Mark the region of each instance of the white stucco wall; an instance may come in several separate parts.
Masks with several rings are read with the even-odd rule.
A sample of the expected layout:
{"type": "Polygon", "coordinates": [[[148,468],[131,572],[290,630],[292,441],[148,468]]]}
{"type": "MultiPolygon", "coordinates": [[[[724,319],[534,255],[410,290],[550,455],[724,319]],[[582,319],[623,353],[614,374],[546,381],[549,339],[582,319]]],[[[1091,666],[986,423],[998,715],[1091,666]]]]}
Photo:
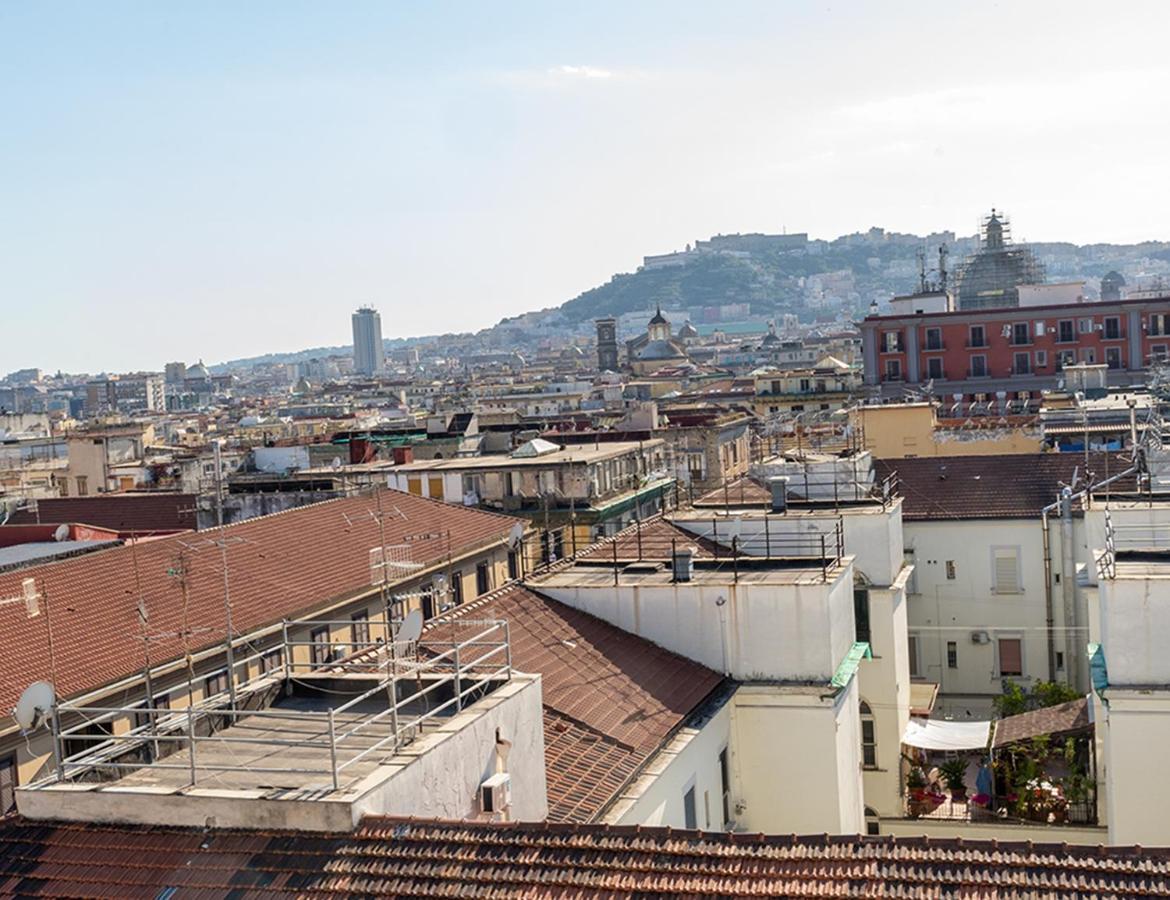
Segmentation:
{"type": "Polygon", "coordinates": [[[727,747],[731,785],[729,803],[731,820],[735,819],[736,786],[734,774],[735,750],[731,742],[731,704],[729,700],[704,722],[685,727],[648,762],[641,777],[634,782],[613,805],[602,821],[615,824],[685,827],[684,794],[692,785],[695,789],[697,827],[709,831],[724,830],[722,803],[723,784],[718,755],[727,747]]]}
{"type": "Polygon", "coordinates": [[[738,680],[778,680],[828,682],[854,641],[852,559],[848,559],[826,582],[761,584],[735,583],[715,584],[694,582],[657,585],[558,585],[554,580],[539,585],[542,593],[718,671],[728,672],[738,680]],[[716,605],[720,597],[727,603],[716,605]]]}
{"type": "Polygon", "coordinates": [[[824,833],[851,834],[864,832],[857,705],[858,701],[857,678],[835,697],[763,684],[743,685],[736,691],[732,711],[733,778],[739,786],[742,811],[737,821],[737,829],[750,832],[812,834],[824,833]]]}
{"type": "Polygon", "coordinates": [[[1170,844],[1170,828],[1165,813],[1170,804],[1170,781],[1151,760],[1162,748],[1170,747],[1170,691],[1131,692],[1110,688],[1107,694],[1109,702],[1106,721],[1097,725],[1103,728],[1108,788],[1105,799],[1110,843],[1122,845],[1165,846],[1170,844]]]}
{"type": "MultiPolygon", "coordinates": [[[[991,698],[1002,692],[996,649],[998,636],[1022,639],[1024,677],[1020,681],[1048,679],[1047,621],[1042,530],[1038,519],[1022,519],[909,522],[904,525],[906,548],[913,550],[915,593],[909,599],[907,628],[918,639],[919,677],[940,683],[940,708],[961,716],[969,709],[977,717],[989,711],[991,698]],[[993,590],[993,547],[1018,547],[1021,592],[997,595],[993,590]],[[956,642],[957,666],[951,669],[947,663],[947,641],[956,642]],[[971,633],[987,630],[990,643],[973,644],[971,633]],[[947,560],[954,562],[955,579],[946,578],[947,560]]],[[[1062,603],[1059,585],[1054,585],[1054,602],[1059,614],[1062,603]]],[[[1064,651],[1063,640],[1056,648],[1064,651]]],[[[1052,550],[1058,558],[1059,546],[1052,550]]]]}
{"type": "Polygon", "coordinates": [[[908,570],[889,589],[869,588],[872,659],[862,660],[858,673],[860,699],[867,702],[873,715],[876,741],[876,768],[863,769],[864,803],[882,815],[897,815],[901,813],[900,778],[901,739],[910,717],[910,682],[907,652],[907,602],[903,586],[908,570]]]}
{"type": "Polygon", "coordinates": [[[1170,578],[1167,574],[1139,578],[1122,577],[1102,581],[1099,587],[1099,612],[1101,624],[1101,637],[1111,685],[1170,685],[1170,655],[1166,652],[1170,642],[1170,578]]]}

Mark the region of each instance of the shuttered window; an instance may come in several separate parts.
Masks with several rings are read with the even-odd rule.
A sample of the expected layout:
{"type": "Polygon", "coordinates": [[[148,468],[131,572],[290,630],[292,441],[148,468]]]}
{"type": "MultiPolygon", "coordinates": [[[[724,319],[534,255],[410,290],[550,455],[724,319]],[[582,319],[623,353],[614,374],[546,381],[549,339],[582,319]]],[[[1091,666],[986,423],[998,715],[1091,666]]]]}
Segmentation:
{"type": "Polygon", "coordinates": [[[909,674],[913,677],[919,676],[919,661],[918,638],[916,635],[908,635],[908,658],[909,674]]]}
{"type": "Polygon", "coordinates": [[[0,757],[0,817],[11,811],[15,805],[16,765],[14,756],[0,757]]]}
{"type": "Polygon", "coordinates": [[[999,668],[1001,676],[1022,676],[1022,641],[1018,638],[1002,638],[998,640],[999,658],[999,668]]]}
{"type": "Polygon", "coordinates": [[[1020,580],[1019,549],[1015,547],[997,547],[992,549],[992,573],[993,591],[997,594],[1011,594],[1020,593],[1020,580]]]}

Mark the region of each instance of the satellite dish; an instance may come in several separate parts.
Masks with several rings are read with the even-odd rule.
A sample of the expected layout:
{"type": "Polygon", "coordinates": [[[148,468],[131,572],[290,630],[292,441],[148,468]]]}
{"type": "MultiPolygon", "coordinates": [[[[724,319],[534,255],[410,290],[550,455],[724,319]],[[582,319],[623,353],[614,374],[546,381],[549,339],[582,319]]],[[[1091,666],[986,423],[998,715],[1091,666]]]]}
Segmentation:
{"type": "Polygon", "coordinates": [[[509,547],[515,548],[522,541],[524,530],[522,522],[516,522],[510,531],[508,541],[509,547]]]}
{"type": "Polygon", "coordinates": [[[15,720],[23,731],[32,731],[39,727],[51,710],[55,701],[55,691],[51,683],[39,681],[30,685],[25,689],[12,713],[15,720]]]}
{"type": "Polygon", "coordinates": [[[335,456],[331,462],[331,466],[334,471],[338,470],[342,467],[342,463],[340,458],[335,456]]]}
{"type": "Polygon", "coordinates": [[[418,640],[421,635],[423,624],[423,616],[421,610],[415,609],[408,614],[400,625],[395,640],[396,643],[412,643],[418,640]]]}
{"type": "Polygon", "coordinates": [[[70,534],[70,528],[68,524],[62,523],[55,530],[53,535],[54,541],[61,542],[67,540],[70,534]]]}

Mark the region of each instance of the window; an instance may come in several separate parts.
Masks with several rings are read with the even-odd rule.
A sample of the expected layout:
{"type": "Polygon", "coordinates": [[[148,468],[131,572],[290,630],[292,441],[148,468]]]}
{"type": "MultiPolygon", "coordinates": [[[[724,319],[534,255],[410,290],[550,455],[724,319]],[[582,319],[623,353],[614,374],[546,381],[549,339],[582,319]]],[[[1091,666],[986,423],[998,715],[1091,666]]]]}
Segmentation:
{"type": "Polygon", "coordinates": [[[896,381],[901,379],[901,365],[899,360],[895,359],[891,359],[886,361],[885,365],[886,379],[892,381],[896,381]]]}
{"type": "Polygon", "coordinates": [[[1150,352],[1151,360],[1155,360],[1166,361],[1168,357],[1168,345],[1164,344],[1151,345],[1150,352]]]}
{"type": "Polygon", "coordinates": [[[88,496],[87,480],[87,476],[76,476],[77,496],[88,496]]]}
{"type": "Polygon", "coordinates": [[[1081,351],[1081,359],[1083,363],[1090,364],[1094,364],[1096,361],[1094,348],[1083,348],[1081,351]]]}
{"type": "Polygon", "coordinates": [[[228,674],[226,670],[209,676],[204,679],[204,697],[205,699],[228,691],[228,674]]]}
{"type": "Polygon", "coordinates": [[[987,346],[985,331],[983,325],[971,325],[969,333],[969,342],[968,346],[972,348],[982,348],[987,346]]]}
{"type": "Polygon", "coordinates": [[[880,835],[880,818],[877,812],[872,808],[867,806],[864,810],[865,816],[866,834],[872,836],[880,835]]]}
{"type": "Polygon", "coordinates": [[[993,592],[997,594],[1015,594],[1021,592],[1020,578],[1019,547],[992,547],[992,578],[993,592]]]}
{"type": "Polygon", "coordinates": [[[925,337],[926,335],[926,344],[925,349],[930,350],[943,350],[941,328],[936,327],[926,328],[925,337]]]}
{"type": "Polygon", "coordinates": [[[422,496],[422,481],[420,477],[408,477],[407,482],[407,489],[410,494],[417,496],[422,496]]]}
{"type": "Polygon", "coordinates": [[[1035,356],[1035,368],[1040,369],[1047,366],[1047,351],[1036,351],[1035,356]]]}
{"type": "Polygon", "coordinates": [[[329,660],[329,626],[323,626],[310,631],[310,661],[315,666],[325,665],[329,660]]]}
{"type": "Polygon", "coordinates": [[[868,590],[864,588],[855,588],[853,593],[854,599],[855,625],[855,641],[870,643],[870,623],[868,590]]]}
{"type": "MultiPolygon", "coordinates": [[[[452,571],[450,586],[451,584],[451,595],[452,603],[456,605],[462,604],[464,600],[463,587],[463,574],[461,570],[452,571]]],[[[510,551],[509,558],[511,558],[513,552],[510,551]]]]}
{"type": "Polygon", "coordinates": [[[865,701],[861,701],[859,706],[860,714],[862,762],[864,768],[872,769],[877,768],[875,721],[870,707],[865,701]]]}
{"type": "Polygon", "coordinates": [[[723,827],[730,830],[732,821],[730,803],[730,776],[728,760],[728,748],[724,747],[719,754],[719,763],[721,783],[722,799],[723,827]]]}
{"type": "Polygon", "coordinates": [[[1093,332],[1093,318],[1080,318],[1078,321],[1078,331],[1081,335],[1093,332]]]}
{"type": "Polygon", "coordinates": [[[428,496],[433,499],[441,500],[444,499],[443,480],[442,476],[428,476],[428,496]]]}
{"type": "Polygon", "coordinates": [[[1104,319],[1104,340],[1117,340],[1121,339],[1120,318],[1115,316],[1111,316],[1104,319]]]}
{"type": "Polygon", "coordinates": [[[912,549],[904,549],[903,555],[904,565],[910,566],[914,566],[906,583],[906,593],[913,595],[918,593],[917,576],[918,572],[916,562],[915,551],[912,549]]]}
{"type": "Polygon", "coordinates": [[[1075,365],[1076,361],[1076,352],[1073,350],[1059,350],[1056,355],[1056,367],[1058,371],[1069,365],[1075,365]]]}
{"type": "Polygon", "coordinates": [[[985,377],[987,374],[987,360],[986,355],[974,355],[970,357],[970,377],[985,377]]]}
{"type": "Polygon", "coordinates": [[[284,654],[282,646],[263,652],[260,661],[260,668],[261,674],[267,674],[281,670],[284,666],[284,654]]]}
{"type": "Polygon", "coordinates": [[[1025,352],[1021,353],[1015,353],[1013,356],[1013,374],[1027,374],[1031,372],[1030,359],[1030,355],[1025,352]]]}
{"type": "Polygon", "coordinates": [[[955,669],[957,668],[957,642],[953,641],[947,641],[947,664],[948,668],[955,669]]]}
{"type": "Polygon", "coordinates": [[[684,815],[684,827],[689,830],[693,830],[697,828],[697,817],[695,791],[693,783],[685,792],[683,797],[684,815]]]}
{"type": "Polygon", "coordinates": [[[479,562],[476,568],[476,582],[477,596],[482,595],[488,592],[490,586],[489,581],[489,567],[487,562],[479,562]]]}
{"type": "Polygon", "coordinates": [[[1000,676],[1022,676],[1023,672],[1022,661],[1022,641],[1018,638],[1000,638],[998,642],[999,672],[1000,676]]]}
{"type": "Polygon", "coordinates": [[[1161,336],[1170,334],[1170,315],[1166,314],[1151,314],[1149,322],[1149,334],[1152,336],[1161,336]]]}
{"type": "Polygon", "coordinates": [[[883,353],[901,352],[903,348],[901,332],[896,331],[889,331],[882,334],[883,353]]]}
{"type": "Polygon", "coordinates": [[[1030,343],[1030,337],[1029,324],[1026,322],[1012,324],[1012,329],[1011,342],[1015,345],[1021,345],[1030,343]]]}
{"type": "Polygon", "coordinates": [[[362,650],[370,643],[369,615],[368,610],[362,609],[351,614],[351,642],[356,653],[362,650]]]}
{"type": "Polygon", "coordinates": [[[1058,328],[1057,341],[1062,343],[1073,342],[1076,340],[1075,324],[1073,320],[1062,320],[1058,322],[1058,328]]]}
{"type": "Polygon", "coordinates": [[[1105,349],[1105,361],[1108,368],[1112,370],[1122,369],[1121,353],[1121,349],[1117,347],[1109,347],[1105,349]]]}
{"type": "Polygon", "coordinates": [[[1061,671],[1064,667],[1064,653],[1060,651],[1056,651],[1055,658],[1056,668],[1061,671]]]}
{"type": "Polygon", "coordinates": [[[919,651],[918,635],[912,634],[908,636],[908,659],[909,673],[912,678],[920,676],[919,651]]]}
{"type": "MultiPolygon", "coordinates": [[[[508,576],[510,580],[516,580],[519,576],[519,558],[516,550],[509,550],[507,556],[507,564],[508,576]]],[[[701,479],[701,468],[699,475],[701,479]]]]}
{"type": "MultiPolygon", "coordinates": [[[[799,389],[801,393],[808,393],[811,389],[811,379],[803,378],[800,381],[800,387],[799,389]]],[[[780,392],[778,388],[779,382],[773,382],[773,392],[776,393],[780,392]]]]}
{"type": "Polygon", "coordinates": [[[945,572],[947,580],[956,580],[956,566],[954,560],[945,560],[945,572]]]}
{"type": "Polygon", "coordinates": [[[15,808],[15,789],[17,785],[17,771],[15,755],[10,754],[0,758],[0,816],[4,816],[15,808]]]}
{"type": "Polygon", "coordinates": [[[927,360],[927,374],[930,379],[944,379],[943,368],[943,358],[933,357],[927,360]]]}

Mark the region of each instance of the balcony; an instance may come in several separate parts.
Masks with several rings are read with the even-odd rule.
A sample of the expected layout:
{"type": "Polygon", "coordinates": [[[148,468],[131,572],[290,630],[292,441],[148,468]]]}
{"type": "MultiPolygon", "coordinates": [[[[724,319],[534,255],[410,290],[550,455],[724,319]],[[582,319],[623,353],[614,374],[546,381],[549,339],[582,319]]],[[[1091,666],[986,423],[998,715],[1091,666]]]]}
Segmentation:
{"type": "Polygon", "coordinates": [[[973,339],[969,340],[965,345],[966,349],[985,349],[990,345],[985,337],[977,340],[973,339]]]}

